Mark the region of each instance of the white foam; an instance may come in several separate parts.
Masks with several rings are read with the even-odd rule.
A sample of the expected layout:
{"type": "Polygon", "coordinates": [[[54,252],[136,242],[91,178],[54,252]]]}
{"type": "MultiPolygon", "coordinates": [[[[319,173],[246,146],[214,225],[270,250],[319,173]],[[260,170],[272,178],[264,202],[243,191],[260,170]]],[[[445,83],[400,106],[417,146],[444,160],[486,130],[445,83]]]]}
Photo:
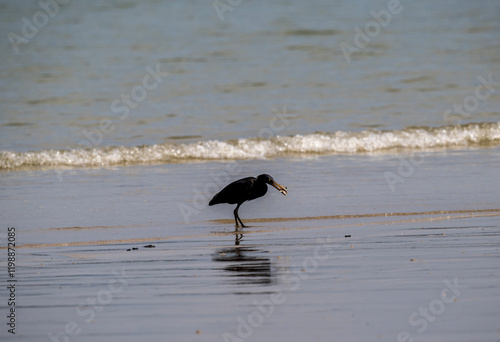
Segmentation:
{"type": "Polygon", "coordinates": [[[189,162],[197,160],[229,160],[269,158],[302,154],[359,153],[385,151],[398,148],[419,149],[500,145],[500,122],[438,127],[419,127],[390,131],[376,131],[320,133],[290,136],[281,136],[270,139],[253,138],[224,141],[213,140],[184,144],[174,144],[170,143],[144,146],[126,147],[107,147],[90,149],[50,150],[31,152],[20,152],[4,151],[0,152],[0,170],[10,170],[48,167],[52,168],[105,166],[162,163],[189,162]]]}

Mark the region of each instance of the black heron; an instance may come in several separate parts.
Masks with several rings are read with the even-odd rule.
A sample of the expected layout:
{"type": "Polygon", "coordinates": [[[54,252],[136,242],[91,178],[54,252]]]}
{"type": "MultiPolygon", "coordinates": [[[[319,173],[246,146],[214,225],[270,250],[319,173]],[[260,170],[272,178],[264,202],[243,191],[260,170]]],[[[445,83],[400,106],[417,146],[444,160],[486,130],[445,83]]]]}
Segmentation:
{"type": "Polygon", "coordinates": [[[270,184],[284,195],[287,195],[287,189],[279,184],[268,174],[262,174],[257,177],[258,178],[252,177],[243,178],[233,182],[228,185],[213,197],[209,204],[209,206],[221,203],[238,204],[234,210],[235,224],[238,228],[238,220],[242,227],[246,227],[245,226],[239,217],[238,212],[240,205],[246,201],[250,201],[263,196],[268,192],[267,184],[270,184]]]}

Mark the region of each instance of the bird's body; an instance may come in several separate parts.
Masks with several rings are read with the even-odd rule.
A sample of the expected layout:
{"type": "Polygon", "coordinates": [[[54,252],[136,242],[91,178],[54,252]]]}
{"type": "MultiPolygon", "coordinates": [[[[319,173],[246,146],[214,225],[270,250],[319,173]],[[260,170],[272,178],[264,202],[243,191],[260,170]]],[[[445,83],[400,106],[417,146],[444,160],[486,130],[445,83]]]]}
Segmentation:
{"type": "Polygon", "coordinates": [[[257,178],[253,177],[248,177],[236,181],[230,184],[214,196],[214,198],[210,201],[209,205],[212,205],[222,203],[234,204],[241,203],[261,197],[267,193],[267,184],[263,182],[257,182],[257,178]]]}
{"type": "Polygon", "coordinates": [[[264,196],[267,192],[267,183],[273,186],[286,196],[287,191],[286,188],[276,183],[272,177],[266,174],[262,174],[257,177],[249,177],[238,180],[228,185],[213,197],[213,198],[209,203],[210,206],[221,203],[237,204],[236,208],[234,212],[236,226],[238,226],[238,220],[242,227],[245,227],[238,215],[238,209],[243,202],[252,200],[264,196]]]}

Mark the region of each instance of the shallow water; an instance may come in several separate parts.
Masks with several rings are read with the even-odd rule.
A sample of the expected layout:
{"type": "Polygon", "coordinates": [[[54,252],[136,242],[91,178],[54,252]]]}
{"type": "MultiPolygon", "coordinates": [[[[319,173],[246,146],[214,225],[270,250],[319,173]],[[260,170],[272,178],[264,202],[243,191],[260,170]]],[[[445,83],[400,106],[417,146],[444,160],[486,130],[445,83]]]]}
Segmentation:
{"type": "Polygon", "coordinates": [[[326,216],[461,210],[495,209],[499,207],[497,167],[500,151],[498,147],[490,148],[405,154],[355,155],[340,155],[309,158],[284,158],[269,160],[250,160],[185,164],[173,164],[87,169],[2,172],[2,205],[5,218],[14,223],[21,221],[28,236],[23,237],[24,243],[48,243],[55,237],[69,242],[76,239],[100,240],[99,235],[115,240],[113,227],[122,232],[120,238],[127,239],[139,236],[145,238],[206,234],[206,225],[210,220],[232,218],[231,205],[206,206],[213,195],[232,180],[267,172],[281,184],[288,187],[289,192],[286,197],[271,188],[264,198],[244,204],[240,210],[241,219],[286,218],[326,216]],[[96,227],[99,229],[59,229],[68,227],[96,227]],[[91,233],[92,239],[85,238],[91,233]],[[64,236],[68,232],[71,239],[64,236]]]}

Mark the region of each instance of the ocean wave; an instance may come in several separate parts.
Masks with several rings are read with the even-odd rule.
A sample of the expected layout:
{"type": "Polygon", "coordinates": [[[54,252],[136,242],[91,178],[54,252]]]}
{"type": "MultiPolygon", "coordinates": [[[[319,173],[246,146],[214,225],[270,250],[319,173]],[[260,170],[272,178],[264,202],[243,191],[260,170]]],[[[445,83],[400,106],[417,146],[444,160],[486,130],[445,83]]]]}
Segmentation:
{"type": "Polygon", "coordinates": [[[204,160],[227,160],[258,159],[302,155],[315,155],[341,153],[360,153],[389,151],[402,148],[417,150],[439,148],[452,148],[472,146],[489,146],[500,145],[500,122],[494,123],[476,123],[452,126],[434,127],[411,127],[401,130],[384,131],[370,130],[359,132],[338,131],[333,133],[319,133],[289,136],[278,136],[270,139],[258,138],[246,138],[224,141],[214,140],[180,144],[170,143],[129,147],[122,146],[114,147],[98,147],[90,149],[50,150],[27,152],[0,151],[0,170],[11,170],[45,168],[90,167],[124,165],[190,162],[204,160]]]}

